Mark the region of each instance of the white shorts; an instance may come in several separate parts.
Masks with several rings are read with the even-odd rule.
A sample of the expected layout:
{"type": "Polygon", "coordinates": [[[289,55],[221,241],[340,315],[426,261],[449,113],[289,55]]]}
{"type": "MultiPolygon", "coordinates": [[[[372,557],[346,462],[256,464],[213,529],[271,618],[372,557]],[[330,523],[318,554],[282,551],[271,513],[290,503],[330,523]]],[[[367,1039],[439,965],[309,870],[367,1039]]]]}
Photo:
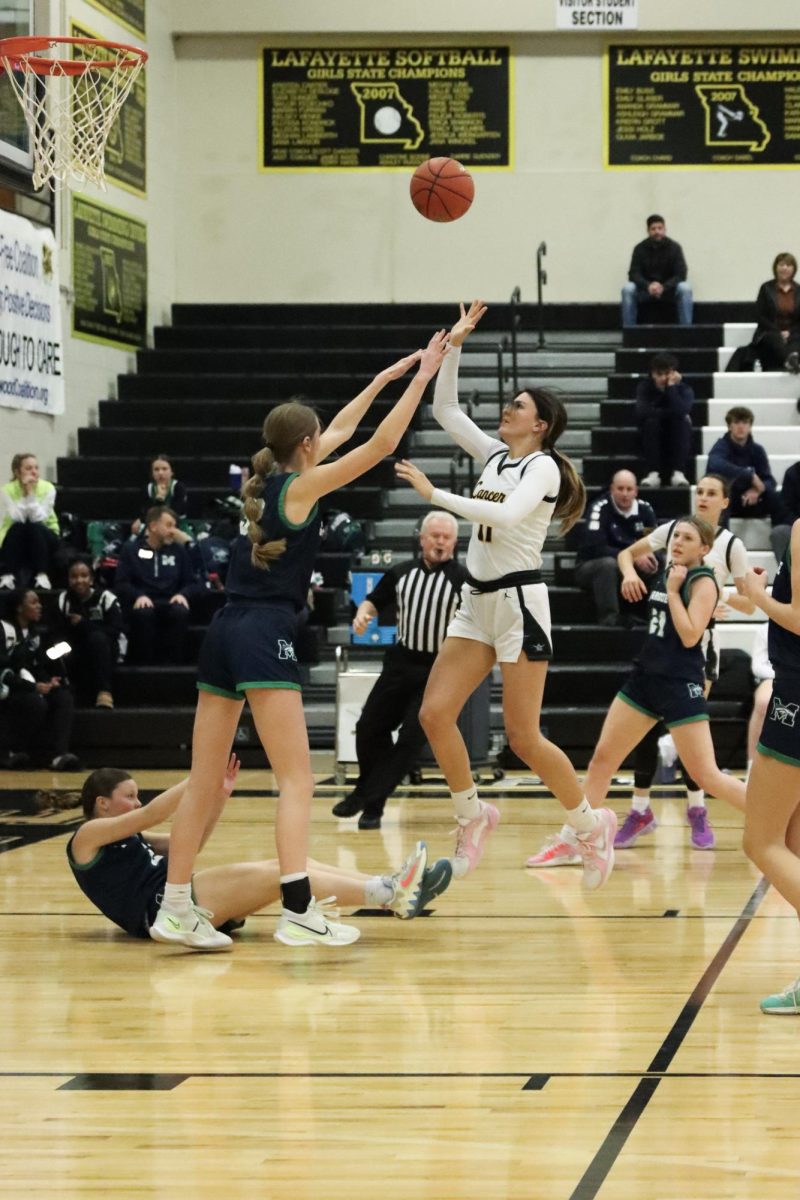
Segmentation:
{"type": "Polygon", "coordinates": [[[493,647],[498,662],[516,662],[523,651],[530,661],[546,661],[552,657],[550,612],[547,586],[543,583],[519,585],[495,592],[477,593],[469,583],[464,583],[461,593],[460,605],[447,629],[447,636],[478,641],[493,647]]]}

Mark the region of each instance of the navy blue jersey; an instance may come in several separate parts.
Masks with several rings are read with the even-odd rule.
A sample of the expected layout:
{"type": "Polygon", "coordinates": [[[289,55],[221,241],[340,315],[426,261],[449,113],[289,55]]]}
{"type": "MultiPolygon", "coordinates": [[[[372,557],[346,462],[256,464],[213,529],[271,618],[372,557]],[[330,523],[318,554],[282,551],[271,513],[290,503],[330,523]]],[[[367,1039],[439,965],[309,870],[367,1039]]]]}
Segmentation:
{"type": "Polygon", "coordinates": [[[306,606],[308,589],[320,539],[320,522],[316,503],[305,522],[296,526],[287,519],[284,508],[286,490],[297,474],[283,472],[267,476],[263,490],[264,506],[260,524],[267,541],[286,538],[286,547],[283,553],[271,562],[267,570],[254,567],[251,560],[252,543],[248,537],[240,536],[233,543],[226,581],[226,591],[231,600],[243,599],[284,604],[289,603],[298,611],[306,606]]]}
{"type": "MultiPolygon", "coordinates": [[[[666,586],[666,575],[662,573],[649,597],[649,619],[648,636],[635,662],[649,674],[660,675],[703,684],[705,679],[705,659],[702,634],[694,646],[686,648],[675,628],[669,608],[666,586]]],[[[689,570],[680,590],[680,594],[684,604],[688,607],[692,588],[699,578],[710,577],[719,595],[719,590],[712,568],[700,566],[689,570]]]]}
{"type": "Polygon", "coordinates": [[[90,863],[79,864],[74,861],[71,850],[74,836],[67,845],[68,862],[78,885],[91,902],[108,918],[128,933],[142,937],[147,936],[148,922],[147,915],[155,900],[156,895],[163,893],[167,870],[167,858],[156,853],[139,833],[100,847],[90,863]]]}
{"type": "MultiPolygon", "coordinates": [[[[800,676],[800,637],[770,619],[768,629],[768,657],[775,671],[800,676]]],[[[784,604],[792,604],[791,555],[791,544],[789,544],[774,579],[772,587],[772,596],[775,601],[784,604]]]]}

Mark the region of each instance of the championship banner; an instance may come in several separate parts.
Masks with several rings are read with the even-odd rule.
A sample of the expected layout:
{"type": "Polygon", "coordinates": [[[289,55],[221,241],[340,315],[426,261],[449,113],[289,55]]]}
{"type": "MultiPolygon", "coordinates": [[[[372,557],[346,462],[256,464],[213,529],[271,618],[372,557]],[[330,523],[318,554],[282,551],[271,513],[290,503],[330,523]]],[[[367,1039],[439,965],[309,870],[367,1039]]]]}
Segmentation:
{"type": "Polygon", "coordinates": [[[611,45],[606,52],[606,167],[710,167],[726,168],[793,167],[800,165],[800,44],[684,45],[628,45],[611,45]]]}
{"type": "Polygon", "coordinates": [[[38,227],[16,215],[0,209],[0,406],[54,414],[64,412],[63,356],[58,263],[55,240],[51,230],[38,227]]]}
{"type": "Polygon", "coordinates": [[[139,347],[146,345],[147,323],[147,226],[128,214],[73,193],[72,202],[72,239],[74,300],[73,313],[73,335],[119,348],[139,347]]]}
{"type": "Polygon", "coordinates": [[[146,32],[146,0],[87,0],[92,6],[112,17],[120,24],[136,34],[144,36],[146,32]]]}
{"type": "Polygon", "coordinates": [[[388,48],[263,48],[261,61],[260,168],[266,171],[337,169],[408,169],[433,156],[451,156],[470,168],[508,168],[511,164],[511,97],[510,56],[508,46],[417,46],[388,48]]]}

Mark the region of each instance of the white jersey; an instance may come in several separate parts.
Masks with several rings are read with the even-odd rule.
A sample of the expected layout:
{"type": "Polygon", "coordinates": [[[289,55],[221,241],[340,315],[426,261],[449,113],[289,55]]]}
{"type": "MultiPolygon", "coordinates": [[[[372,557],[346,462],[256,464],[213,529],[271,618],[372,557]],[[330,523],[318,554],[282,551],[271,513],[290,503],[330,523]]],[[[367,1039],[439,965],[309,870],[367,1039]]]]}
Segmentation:
{"type": "MultiPolygon", "coordinates": [[[[727,529],[718,528],[714,543],[702,562],[712,569],[719,589],[720,598],[724,597],[724,589],[731,575],[734,579],[744,577],[748,568],[747,552],[740,538],[727,529]]],[[[713,620],[703,635],[702,644],[706,662],[706,679],[717,680],[719,672],[719,641],[713,620]]],[[[646,537],[654,551],[666,550],[667,561],[671,563],[671,548],[676,520],[659,526],[646,537]]]]}
{"type": "Polygon", "coordinates": [[[495,580],[513,573],[538,569],[541,565],[542,548],[555,507],[560,486],[560,470],[549,452],[536,451],[519,460],[510,460],[507,444],[484,432],[459,409],[457,395],[459,348],[453,348],[447,355],[437,377],[433,409],[434,416],[459,445],[484,465],[471,497],[464,497],[436,488],[430,502],[474,523],[465,565],[473,578],[483,581],[495,580]]]}

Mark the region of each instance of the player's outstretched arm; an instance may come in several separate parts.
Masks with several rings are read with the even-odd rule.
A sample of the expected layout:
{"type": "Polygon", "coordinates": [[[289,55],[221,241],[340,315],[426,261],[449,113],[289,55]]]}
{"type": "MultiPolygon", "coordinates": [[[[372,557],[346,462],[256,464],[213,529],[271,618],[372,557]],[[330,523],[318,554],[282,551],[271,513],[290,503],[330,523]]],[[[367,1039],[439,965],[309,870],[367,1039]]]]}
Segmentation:
{"type": "Polygon", "coordinates": [[[458,386],[460,355],[460,347],[488,309],[482,301],[472,301],[468,312],[461,303],[459,319],[450,330],[450,342],[451,350],[437,378],[432,409],[434,418],[459,446],[477,460],[484,462],[495,449],[503,444],[483,431],[458,405],[458,386]]]}
{"type": "Polygon", "coordinates": [[[420,358],[422,351],[417,350],[399,360],[376,375],[369,385],[344,407],[336,415],[320,436],[320,462],[324,461],[332,453],[351,438],[372,403],[388,383],[405,375],[420,358]]]}

